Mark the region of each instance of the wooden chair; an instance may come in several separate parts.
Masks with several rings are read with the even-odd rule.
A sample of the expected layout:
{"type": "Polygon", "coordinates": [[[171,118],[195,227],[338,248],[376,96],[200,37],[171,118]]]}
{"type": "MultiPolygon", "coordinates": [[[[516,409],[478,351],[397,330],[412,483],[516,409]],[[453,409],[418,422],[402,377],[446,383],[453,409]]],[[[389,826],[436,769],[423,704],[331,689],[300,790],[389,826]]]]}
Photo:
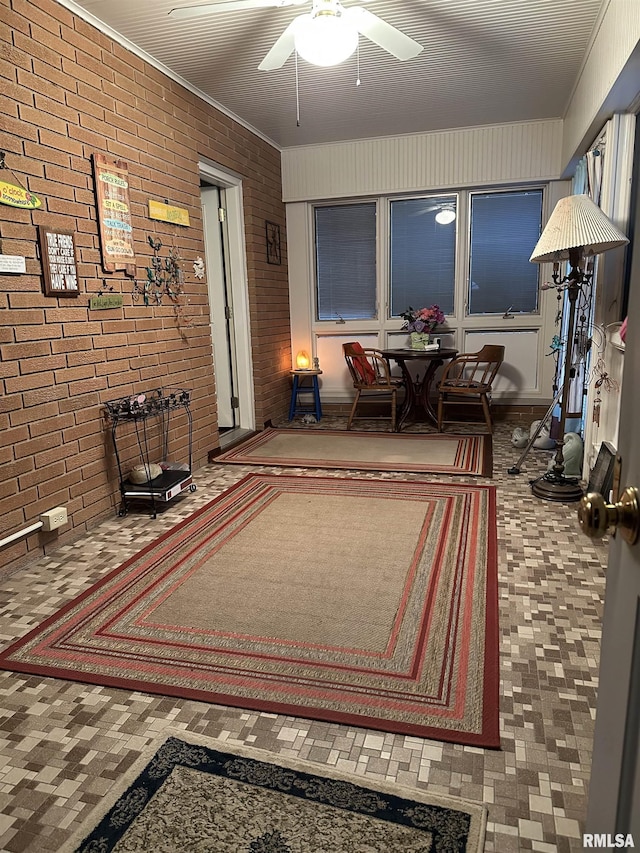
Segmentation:
{"type": "MultiPolygon", "coordinates": [[[[444,419],[444,407],[449,404],[459,406],[480,406],[489,432],[493,431],[490,407],[492,384],[498,370],[504,359],[505,348],[501,345],[485,345],[479,352],[471,354],[462,354],[448,363],[437,386],[438,398],[438,431],[442,432],[443,424],[455,421],[444,419]]],[[[470,421],[474,423],[483,421],[470,421]]]]}
{"type": "Polygon", "coordinates": [[[386,396],[390,397],[391,409],[391,432],[396,430],[397,392],[404,384],[402,379],[391,376],[389,364],[379,351],[371,348],[363,349],[360,343],[356,342],[343,343],[343,352],[356,393],[352,408],[347,423],[347,430],[351,429],[352,423],[356,416],[356,411],[362,395],[369,395],[381,398],[386,396]]]}

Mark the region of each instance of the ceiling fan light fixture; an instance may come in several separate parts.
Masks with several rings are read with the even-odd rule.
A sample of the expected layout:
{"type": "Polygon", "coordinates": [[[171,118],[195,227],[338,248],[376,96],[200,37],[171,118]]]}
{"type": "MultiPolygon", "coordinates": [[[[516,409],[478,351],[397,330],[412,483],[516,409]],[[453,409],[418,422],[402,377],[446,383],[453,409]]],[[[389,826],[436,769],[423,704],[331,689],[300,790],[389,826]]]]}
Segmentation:
{"type": "Polygon", "coordinates": [[[435,216],[436,223],[445,225],[452,223],[456,218],[456,214],[454,210],[450,208],[445,208],[437,212],[435,216]]]}
{"type": "Polygon", "coordinates": [[[344,61],[355,52],[358,45],[358,31],[348,21],[344,20],[342,16],[330,13],[312,15],[301,15],[295,33],[295,49],[302,58],[311,64],[326,67],[336,65],[344,61]]]}

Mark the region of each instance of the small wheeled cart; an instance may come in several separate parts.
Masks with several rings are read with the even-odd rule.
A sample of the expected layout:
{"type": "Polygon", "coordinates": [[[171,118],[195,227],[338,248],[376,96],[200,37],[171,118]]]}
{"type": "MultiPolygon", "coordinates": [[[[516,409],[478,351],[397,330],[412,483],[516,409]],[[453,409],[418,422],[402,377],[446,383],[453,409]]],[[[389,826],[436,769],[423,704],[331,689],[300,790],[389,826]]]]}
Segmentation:
{"type": "Polygon", "coordinates": [[[190,392],[184,389],[161,388],[148,392],[140,393],[105,403],[107,418],[110,422],[113,445],[117,463],[122,501],[117,515],[126,516],[131,499],[150,500],[153,519],[157,514],[157,504],[168,502],[186,490],[194,493],[198,487],[192,482],[192,416],[190,410],[190,392]],[[152,429],[153,418],[159,427],[162,459],[161,474],[142,483],[134,483],[123,469],[118,444],[126,438],[130,445],[132,436],[143,471],[152,472],[151,446],[158,429],[152,429]],[[168,463],[169,426],[172,415],[181,411],[186,414],[188,433],[188,463],[168,463]]]}

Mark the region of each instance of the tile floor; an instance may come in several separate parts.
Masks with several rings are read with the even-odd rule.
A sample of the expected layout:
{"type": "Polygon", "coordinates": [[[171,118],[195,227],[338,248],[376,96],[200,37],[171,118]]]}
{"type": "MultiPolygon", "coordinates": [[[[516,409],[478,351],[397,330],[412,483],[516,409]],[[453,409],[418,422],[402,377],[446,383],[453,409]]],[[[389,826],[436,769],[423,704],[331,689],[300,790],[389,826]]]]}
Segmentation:
{"type": "MultiPolygon", "coordinates": [[[[373,779],[383,779],[483,802],[489,806],[486,853],[579,851],[585,811],[596,693],[606,545],[593,543],[578,532],[575,508],[533,499],[528,480],[544,471],[550,453],[534,450],[527,457],[522,475],[506,473],[522,453],[509,443],[514,423],[497,425],[494,441],[494,483],[498,489],[499,579],[501,642],[501,750],[486,750],[305,720],[0,671],[0,850],[54,852],[162,728],[168,725],[343,769],[373,779]]],[[[105,521],[84,536],[0,579],[0,644],[18,638],[144,545],[254,468],[212,464],[195,473],[198,491],[172,502],[153,521],[142,508],[105,521]]],[[[286,469],[310,475],[364,476],[359,472],[286,469]]],[[[325,418],[316,428],[344,426],[344,419],[325,418]]],[[[386,473],[384,478],[415,479],[416,475],[386,473]]],[[[358,428],[376,425],[359,422],[358,428]]]]}

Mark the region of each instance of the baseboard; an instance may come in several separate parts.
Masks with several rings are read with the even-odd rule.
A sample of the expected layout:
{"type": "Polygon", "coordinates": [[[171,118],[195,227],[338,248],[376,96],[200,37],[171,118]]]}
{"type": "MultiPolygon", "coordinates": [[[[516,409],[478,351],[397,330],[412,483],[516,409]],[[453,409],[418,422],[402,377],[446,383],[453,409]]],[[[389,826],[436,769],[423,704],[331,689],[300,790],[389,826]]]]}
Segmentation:
{"type": "MultiPolygon", "coordinates": [[[[493,402],[491,409],[493,418],[495,422],[511,421],[529,424],[544,417],[548,409],[547,405],[499,403],[493,402]]],[[[362,416],[371,413],[371,417],[389,416],[389,404],[384,405],[374,401],[359,405],[359,415],[362,416]]],[[[348,417],[351,407],[351,403],[327,403],[323,402],[323,414],[327,415],[348,417]]],[[[454,416],[461,421],[465,420],[468,413],[461,409],[457,411],[454,405],[450,404],[447,411],[448,415],[454,416]]]]}

